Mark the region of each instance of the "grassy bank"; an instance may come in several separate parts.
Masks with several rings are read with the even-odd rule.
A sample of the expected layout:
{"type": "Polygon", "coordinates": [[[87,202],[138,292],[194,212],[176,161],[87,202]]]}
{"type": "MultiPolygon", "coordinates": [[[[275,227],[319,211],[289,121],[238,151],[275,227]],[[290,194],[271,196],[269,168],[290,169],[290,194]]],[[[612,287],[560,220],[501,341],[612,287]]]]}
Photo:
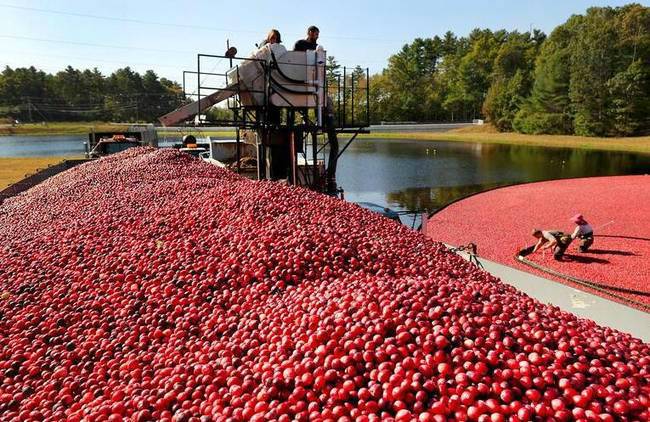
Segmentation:
{"type": "MultiPolygon", "coordinates": [[[[606,138],[560,135],[528,135],[516,133],[501,133],[490,125],[482,125],[437,132],[388,132],[374,131],[369,134],[359,135],[360,138],[409,139],[437,141],[466,142],[476,142],[480,143],[548,147],[572,148],[629,152],[650,154],[650,136],[621,138],[606,138]]],[[[159,136],[175,136],[191,134],[200,137],[209,136],[219,139],[233,139],[236,132],[208,131],[189,131],[184,133],[159,131],[159,136]]],[[[342,136],[343,139],[349,136],[342,136]]]]}
{"type": "Polygon", "coordinates": [[[373,132],[362,137],[373,138],[402,139],[411,139],[437,141],[474,142],[492,144],[518,145],[550,147],[573,148],[597,150],[620,151],[650,154],[650,136],[621,138],[606,138],[560,135],[528,135],[516,133],[501,133],[489,125],[481,125],[452,130],[444,132],[373,132]]]}
{"type": "Polygon", "coordinates": [[[38,169],[42,169],[60,162],[69,157],[55,157],[34,157],[4,158],[0,158],[0,190],[4,189],[10,185],[26,177],[27,175],[35,173],[38,169]]]}
{"type": "Polygon", "coordinates": [[[108,131],[115,131],[126,130],[127,126],[123,124],[118,124],[102,122],[53,122],[44,124],[38,123],[34,123],[22,124],[15,126],[5,124],[0,126],[0,135],[62,135],[87,134],[91,132],[94,127],[95,132],[108,131]]]}
{"type": "Polygon", "coordinates": [[[234,130],[230,131],[206,131],[198,129],[187,129],[189,130],[180,132],[178,131],[167,131],[163,129],[160,129],[157,131],[159,139],[165,137],[174,137],[179,138],[186,135],[193,135],[198,138],[202,138],[208,136],[217,139],[235,139],[236,133],[234,130]]]}
{"type": "MultiPolygon", "coordinates": [[[[562,135],[528,135],[516,133],[501,133],[490,125],[482,125],[437,132],[388,132],[374,131],[369,135],[359,135],[362,138],[409,139],[436,141],[471,142],[497,144],[572,148],[615,151],[621,151],[650,154],[650,136],[621,138],[605,138],[562,135]]],[[[117,131],[126,129],[124,125],[101,122],[57,122],[44,125],[38,124],[24,124],[14,127],[7,125],[0,125],[0,135],[49,135],[88,134],[94,127],[95,131],[117,131]]],[[[200,137],[210,136],[217,139],[233,139],[236,131],[207,131],[189,128],[185,132],[158,130],[159,137],[178,137],[190,134],[200,137]]]]}

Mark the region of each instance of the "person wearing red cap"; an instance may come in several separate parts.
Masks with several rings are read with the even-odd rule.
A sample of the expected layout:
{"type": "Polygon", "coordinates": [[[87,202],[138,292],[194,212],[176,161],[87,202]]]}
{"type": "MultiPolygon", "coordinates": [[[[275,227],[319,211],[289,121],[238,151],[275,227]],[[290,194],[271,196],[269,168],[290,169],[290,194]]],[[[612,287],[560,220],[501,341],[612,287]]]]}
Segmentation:
{"type": "Polygon", "coordinates": [[[570,220],[577,225],[571,236],[572,239],[580,238],[579,247],[580,252],[586,252],[593,243],[594,239],[593,234],[593,229],[591,225],[587,222],[581,214],[577,214],[570,220]]]}

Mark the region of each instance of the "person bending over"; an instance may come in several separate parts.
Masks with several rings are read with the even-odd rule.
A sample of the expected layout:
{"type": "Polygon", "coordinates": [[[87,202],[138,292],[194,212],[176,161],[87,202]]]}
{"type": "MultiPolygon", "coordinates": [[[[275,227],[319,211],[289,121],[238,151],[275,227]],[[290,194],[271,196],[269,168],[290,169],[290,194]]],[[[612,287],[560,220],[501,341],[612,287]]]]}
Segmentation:
{"type": "Polygon", "coordinates": [[[537,250],[553,248],[553,255],[556,260],[560,260],[564,254],[572,239],[567,234],[557,230],[545,231],[547,230],[534,229],[531,234],[538,240],[531,253],[535,253],[537,250]]]}

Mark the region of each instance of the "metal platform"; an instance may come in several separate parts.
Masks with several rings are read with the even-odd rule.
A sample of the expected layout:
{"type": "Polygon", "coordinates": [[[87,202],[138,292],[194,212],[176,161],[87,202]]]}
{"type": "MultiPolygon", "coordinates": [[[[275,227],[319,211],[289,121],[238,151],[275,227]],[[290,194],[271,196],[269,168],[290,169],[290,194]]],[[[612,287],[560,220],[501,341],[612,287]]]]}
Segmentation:
{"type": "Polygon", "coordinates": [[[327,66],[327,52],[321,48],[305,51],[288,51],[277,43],[267,44],[261,47],[249,57],[236,57],[236,50],[227,43],[227,51],[225,55],[197,54],[197,71],[183,71],[183,96],[189,103],[159,118],[163,126],[182,125],[195,128],[209,126],[232,127],[235,131],[236,172],[241,173],[241,136],[248,137],[257,148],[255,157],[258,179],[286,180],[293,185],[301,185],[317,191],[343,197],[343,189],[336,184],[337,161],[360,133],[368,133],[370,114],[369,70],[356,67],[350,72],[344,66],[342,75],[327,66]],[[196,77],[192,92],[188,92],[187,74],[196,77]],[[339,147],[338,134],[350,135],[345,144],[339,147]],[[300,162],[312,164],[300,166],[300,162]]]}

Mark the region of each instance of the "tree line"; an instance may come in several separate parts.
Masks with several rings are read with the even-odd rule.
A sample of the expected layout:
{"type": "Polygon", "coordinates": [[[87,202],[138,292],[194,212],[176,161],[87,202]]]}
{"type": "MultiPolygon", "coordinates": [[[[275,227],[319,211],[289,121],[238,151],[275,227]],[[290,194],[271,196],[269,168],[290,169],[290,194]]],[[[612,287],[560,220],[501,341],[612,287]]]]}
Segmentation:
{"type": "Polygon", "coordinates": [[[573,134],[591,136],[630,136],[650,133],[650,9],[636,3],[620,7],[596,7],[588,9],[584,15],[574,15],[547,36],[539,30],[522,33],[515,31],[476,29],[466,37],[458,37],[451,32],[431,38],[418,38],[390,57],[387,68],[370,78],[371,115],[373,122],[388,121],[453,121],[485,118],[501,130],[537,134],[573,134]]]}
{"type": "Polygon", "coordinates": [[[177,108],[183,101],[182,89],[177,83],[164,78],[160,78],[150,69],[142,75],[128,67],[119,69],[106,77],[96,69],[90,70],[80,70],[69,66],[64,70],[51,75],[33,67],[13,69],[7,66],[0,74],[0,115],[21,121],[82,121],[95,120],[128,122],[133,121],[153,122],[158,117],[177,108]]]}
{"type": "MultiPolygon", "coordinates": [[[[418,38],[390,57],[385,70],[369,77],[369,97],[363,92],[368,85],[366,72],[359,67],[349,70],[344,77],[334,57],[328,57],[328,83],[336,105],[345,103],[346,109],[336,111],[348,123],[365,121],[368,107],[371,122],[432,122],[486,119],[500,130],[536,134],[574,134],[592,136],[630,136],[650,133],[650,8],[634,3],[621,7],[596,7],[588,9],[585,14],[572,16],[548,35],[536,29],[523,33],[516,31],[476,29],[466,36],[458,36],[451,32],[429,38],[418,38]],[[343,93],[331,91],[343,79],[346,87],[346,101],[340,103],[343,93]],[[352,85],[357,91],[353,97],[350,92],[352,85]]],[[[141,75],[127,67],[105,77],[97,69],[81,71],[70,67],[53,75],[31,68],[6,69],[0,75],[0,116],[7,115],[21,119],[151,121],[181,105],[185,99],[179,84],[158,76],[150,70],[141,75]]],[[[225,114],[227,110],[216,108],[210,114],[225,114]]]]}

